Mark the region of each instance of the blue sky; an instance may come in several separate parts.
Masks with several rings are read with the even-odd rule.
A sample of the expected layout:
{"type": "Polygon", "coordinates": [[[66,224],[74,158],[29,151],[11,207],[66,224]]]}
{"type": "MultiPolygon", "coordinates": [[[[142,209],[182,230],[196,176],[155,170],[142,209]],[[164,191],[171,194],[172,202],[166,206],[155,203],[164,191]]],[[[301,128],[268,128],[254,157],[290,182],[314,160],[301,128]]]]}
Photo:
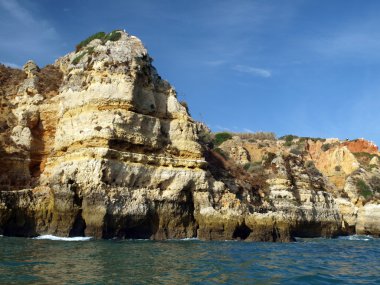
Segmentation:
{"type": "Polygon", "coordinates": [[[154,59],[154,64],[161,76],[175,86],[180,99],[188,102],[193,117],[206,123],[215,131],[228,130],[237,132],[254,131],[273,131],[279,136],[286,134],[317,137],[364,138],[380,143],[380,133],[378,129],[380,118],[380,1],[372,0],[289,0],[173,1],[142,0],[136,1],[95,1],[76,0],[56,1],[0,0],[0,61],[7,64],[21,66],[29,59],[33,59],[41,66],[51,63],[58,57],[70,52],[79,41],[96,32],[123,29],[141,39],[154,59]]]}

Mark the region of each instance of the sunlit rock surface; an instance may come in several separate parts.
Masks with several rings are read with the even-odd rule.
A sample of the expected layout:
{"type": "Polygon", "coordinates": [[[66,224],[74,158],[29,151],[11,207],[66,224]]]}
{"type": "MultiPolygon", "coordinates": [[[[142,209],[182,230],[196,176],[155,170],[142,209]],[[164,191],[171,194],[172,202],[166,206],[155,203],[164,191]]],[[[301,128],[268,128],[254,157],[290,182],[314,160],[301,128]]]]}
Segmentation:
{"type": "Polygon", "coordinates": [[[206,126],[196,122],[191,118],[184,103],[180,103],[172,86],[158,75],[146,50],[139,39],[121,31],[115,31],[120,36],[94,39],[51,65],[41,68],[29,60],[21,71],[0,66],[0,160],[0,234],[22,236],[49,234],[64,236],[91,236],[99,238],[139,238],[164,239],[197,237],[201,239],[236,239],[262,241],[290,241],[295,237],[334,236],[339,234],[359,232],[378,234],[378,223],[370,214],[378,211],[376,196],[379,174],[377,154],[372,146],[364,143],[348,145],[333,140],[328,147],[322,141],[305,140],[294,148],[280,140],[257,140],[253,142],[238,136],[219,145],[221,152],[212,147],[206,137],[212,136],[206,126]],[[356,157],[350,149],[360,150],[360,145],[374,157],[356,157]],[[360,180],[367,186],[366,193],[359,189],[360,180]],[[368,169],[362,167],[368,159],[368,169]]]}

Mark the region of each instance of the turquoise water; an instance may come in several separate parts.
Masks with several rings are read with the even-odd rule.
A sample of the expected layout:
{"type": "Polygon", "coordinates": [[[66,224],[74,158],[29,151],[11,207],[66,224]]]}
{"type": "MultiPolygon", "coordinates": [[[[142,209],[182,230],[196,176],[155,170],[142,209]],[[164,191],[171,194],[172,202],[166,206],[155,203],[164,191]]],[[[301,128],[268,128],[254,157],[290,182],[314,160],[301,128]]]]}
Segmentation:
{"type": "Polygon", "coordinates": [[[294,243],[259,243],[237,242],[205,242],[194,240],[157,242],[153,241],[90,240],[84,241],[70,241],[0,237],[0,284],[380,284],[380,240],[367,237],[354,237],[338,239],[304,239],[294,243]]]}

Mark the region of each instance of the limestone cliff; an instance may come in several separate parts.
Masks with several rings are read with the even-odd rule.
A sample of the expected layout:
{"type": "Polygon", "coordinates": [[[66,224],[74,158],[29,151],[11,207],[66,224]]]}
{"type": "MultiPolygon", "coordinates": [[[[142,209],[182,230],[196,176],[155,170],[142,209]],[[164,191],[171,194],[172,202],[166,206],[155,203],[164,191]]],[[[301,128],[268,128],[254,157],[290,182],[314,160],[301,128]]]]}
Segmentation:
{"type": "MultiPolygon", "coordinates": [[[[342,224],[341,233],[352,234],[351,233],[380,235],[380,222],[377,218],[380,214],[380,171],[379,158],[380,154],[377,147],[373,143],[360,139],[352,141],[340,141],[336,139],[304,138],[289,135],[279,139],[253,139],[248,137],[255,137],[255,134],[237,134],[230,139],[222,143],[219,148],[229,160],[234,160],[238,164],[243,165],[248,172],[263,171],[279,180],[279,174],[276,168],[269,169],[265,167],[267,157],[273,158],[272,165],[277,162],[279,158],[296,158],[300,166],[305,168],[309,177],[314,183],[310,184],[298,182],[296,188],[305,190],[314,188],[321,189],[323,194],[331,197],[331,207],[324,208],[337,208],[342,224]],[[236,156],[237,149],[246,156],[236,156]]],[[[287,197],[286,192],[277,195],[278,190],[272,186],[269,190],[269,199],[276,205],[283,197],[287,197]]],[[[295,165],[290,165],[287,169],[294,173],[291,176],[294,182],[307,176],[297,173],[295,165]]],[[[308,193],[305,197],[313,198],[314,194],[308,193]]],[[[273,180],[268,179],[270,186],[273,180]]],[[[305,202],[300,205],[304,206],[305,202]]]]}
{"type": "Polygon", "coordinates": [[[370,171],[362,170],[359,159],[352,155],[348,146],[339,147],[327,156],[308,140],[305,144],[306,153],[292,151],[281,141],[265,141],[252,143],[243,139],[235,138],[222,144],[219,151],[210,144],[208,127],[193,120],[186,109],[177,99],[175,90],[158,75],[146,50],[139,39],[120,30],[109,34],[99,33],[78,45],[76,50],[41,69],[30,60],[21,71],[0,66],[0,235],[34,236],[47,233],[65,236],[85,235],[100,238],[143,238],[160,239],[197,237],[201,239],[237,239],[267,241],[290,241],[296,236],[332,236],[351,232],[357,223],[357,231],[375,233],[378,228],[376,221],[367,219],[377,202],[361,196],[353,187],[362,180],[373,193],[379,165],[373,158],[368,163],[370,171]],[[333,156],[343,158],[332,163],[324,163],[333,156]],[[337,171],[335,164],[342,167],[337,171]]]}

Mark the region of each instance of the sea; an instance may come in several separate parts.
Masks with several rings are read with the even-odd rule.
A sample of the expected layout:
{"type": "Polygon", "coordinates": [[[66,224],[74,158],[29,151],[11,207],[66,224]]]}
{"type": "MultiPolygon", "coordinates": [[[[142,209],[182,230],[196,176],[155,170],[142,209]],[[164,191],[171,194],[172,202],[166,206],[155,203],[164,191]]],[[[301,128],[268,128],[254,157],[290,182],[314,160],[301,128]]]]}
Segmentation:
{"type": "Polygon", "coordinates": [[[0,237],[0,284],[178,284],[182,285],[187,284],[380,284],[380,240],[369,236],[353,236],[334,239],[297,239],[297,242],[287,243],[248,242],[238,241],[201,241],[194,239],[161,241],[139,240],[98,240],[80,237],[74,238],[62,238],[51,236],[42,236],[37,238],[0,237]]]}

